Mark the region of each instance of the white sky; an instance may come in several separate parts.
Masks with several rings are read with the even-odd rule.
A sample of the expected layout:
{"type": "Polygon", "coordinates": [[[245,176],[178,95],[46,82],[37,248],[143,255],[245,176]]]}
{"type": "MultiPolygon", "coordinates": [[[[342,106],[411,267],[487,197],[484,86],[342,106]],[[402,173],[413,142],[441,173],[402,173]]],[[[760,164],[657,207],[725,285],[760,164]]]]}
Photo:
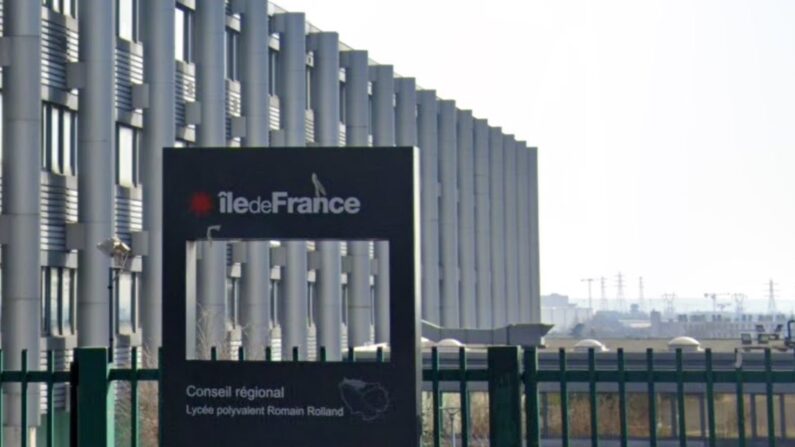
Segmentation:
{"type": "Polygon", "coordinates": [[[582,298],[588,292],[580,278],[607,276],[609,297],[615,294],[615,274],[623,271],[628,280],[627,296],[636,295],[637,275],[644,275],[647,297],[656,298],[667,291],[696,298],[706,292],[744,292],[752,298],[764,299],[767,280],[773,277],[783,298],[795,298],[795,174],[795,2],[786,0],[541,0],[424,0],[280,0],[276,3],[291,11],[306,11],[308,20],[323,30],[339,32],[342,41],[358,49],[365,49],[380,63],[394,64],[397,74],[416,77],[420,86],[432,89],[524,141],[539,147],[542,293],[558,292],[582,298]]]}

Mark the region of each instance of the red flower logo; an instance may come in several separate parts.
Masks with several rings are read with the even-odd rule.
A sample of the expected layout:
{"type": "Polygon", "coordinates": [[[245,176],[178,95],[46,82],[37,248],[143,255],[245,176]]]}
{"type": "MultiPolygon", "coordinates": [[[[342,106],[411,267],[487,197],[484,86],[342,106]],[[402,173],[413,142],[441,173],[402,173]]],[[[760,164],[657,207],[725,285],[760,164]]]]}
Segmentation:
{"type": "Polygon", "coordinates": [[[190,212],[199,218],[208,216],[212,212],[213,208],[213,201],[212,197],[208,194],[204,192],[197,192],[192,195],[190,199],[190,206],[189,204],[190,212]]]}

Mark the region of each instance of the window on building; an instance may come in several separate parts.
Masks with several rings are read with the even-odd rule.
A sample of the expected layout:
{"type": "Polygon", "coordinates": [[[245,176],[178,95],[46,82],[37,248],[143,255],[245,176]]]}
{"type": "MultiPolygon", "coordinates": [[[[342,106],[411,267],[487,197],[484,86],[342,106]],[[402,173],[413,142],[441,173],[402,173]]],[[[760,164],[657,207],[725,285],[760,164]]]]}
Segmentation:
{"type": "Polygon", "coordinates": [[[345,123],[346,120],[346,82],[339,82],[339,106],[340,120],[345,123]]]}
{"type": "Polygon", "coordinates": [[[62,301],[59,306],[60,312],[59,316],[60,318],[62,334],[69,334],[74,333],[75,327],[75,315],[77,292],[77,273],[76,269],[61,269],[62,279],[62,301]]]}
{"type": "Polygon", "coordinates": [[[75,175],[76,169],[77,114],[62,106],[49,103],[44,103],[42,107],[42,165],[45,170],[62,175],[75,175]]]}
{"type": "Polygon", "coordinates": [[[370,285],[370,321],[372,325],[375,321],[375,289],[374,285],[370,285]]]}
{"type": "Polygon", "coordinates": [[[54,107],[50,107],[48,111],[48,121],[49,137],[48,139],[49,149],[48,153],[49,157],[49,164],[50,168],[53,172],[62,173],[61,167],[64,156],[63,151],[59,150],[59,147],[61,143],[62,117],[61,109],[54,107]]]}
{"type": "Polygon", "coordinates": [[[368,98],[368,124],[369,134],[372,135],[373,133],[374,126],[373,101],[373,95],[369,93],[368,98]]]}
{"type": "Polygon", "coordinates": [[[128,41],[135,42],[139,40],[139,31],[138,0],[116,0],[116,19],[117,33],[118,37],[128,41]]]}
{"type": "Polygon", "coordinates": [[[307,281],[307,325],[313,325],[315,320],[315,310],[316,286],[316,282],[312,281],[307,281]]]}
{"type": "Polygon", "coordinates": [[[239,278],[226,278],[226,301],[225,312],[227,329],[233,329],[237,327],[239,319],[238,311],[239,301],[239,278]]]}
{"type": "Polygon", "coordinates": [[[140,291],[140,277],[138,273],[132,272],[119,271],[115,276],[114,289],[114,294],[116,310],[116,333],[128,335],[136,332],[140,291]]]}
{"type": "Polygon", "coordinates": [[[42,323],[42,333],[46,336],[55,336],[72,334],[74,330],[76,290],[77,292],[76,270],[62,267],[42,267],[41,271],[42,323]]]}
{"type": "MultiPolygon", "coordinates": [[[[2,166],[3,152],[2,138],[3,134],[3,96],[1,92],[0,94],[0,166],[2,166]]],[[[2,176],[2,171],[0,168],[0,176],[2,176]]]]}
{"type": "Polygon", "coordinates": [[[279,292],[279,281],[271,278],[270,282],[271,284],[270,291],[271,323],[271,327],[276,327],[279,323],[278,304],[279,292]]]}
{"type": "Polygon", "coordinates": [[[278,52],[271,48],[268,49],[269,61],[269,77],[268,81],[269,85],[269,93],[272,97],[277,94],[277,70],[278,52]]]}
{"type": "Polygon", "coordinates": [[[341,310],[342,322],[347,325],[348,322],[348,309],[349,291],[349,287],[347,283],[342,285],[342,291],[341,310]]]}
{"type": "Polygon", "coordinates": [[[51,333],[51,323],[50,319],[51,317],[50,284],[49,267],[42,267],[40,273],[41,305],[41,329],[42,335],[47,336],[51,333]]]}
{"type": "Polygon", "coordinates": [[[240,62],[239,59],[239,33],[231,29],[226,29],[225,35],[226,51],[226,77],[232,80],[239,81],[240,62]]]}
{"type": "Polygon", "coordinates": [[[76,170],[76,162],[75,164],[77,145],[77,139],[76,114],[67,110],[61,110],[61,157],[62,161],[61,166],[61,173],[65,175],[73,175],[76,170]]]}
{"type": "Polygon", "coordinates": [[[116,143],[117,147],[116,156],[116,180],[118,185],[132,188],[138,186],[139,182],[139,159],[140,131],[132,127],[120,124],[117,127],[116,143]]]}
{"type": "Polygon", "coordinates": [[[305,73],[305,81],[306,103],[306,108],[311,110],[314,105],[313,97],[312,92],[312,83],[313,69],[308,66],[307,65],[305,73]]]}
{"type": "Polygon", "coordinates": [[[76,17],[77,5],[77,0],[42,0],[42,5],[56,12],[72,17],[76,17]]]}
{"type": "Polygon", "coordinates": [[[192,19],[193,15],[191,10],[177,5],[175,13],[175,59],[188,63],[192,62],[192,19]]]}

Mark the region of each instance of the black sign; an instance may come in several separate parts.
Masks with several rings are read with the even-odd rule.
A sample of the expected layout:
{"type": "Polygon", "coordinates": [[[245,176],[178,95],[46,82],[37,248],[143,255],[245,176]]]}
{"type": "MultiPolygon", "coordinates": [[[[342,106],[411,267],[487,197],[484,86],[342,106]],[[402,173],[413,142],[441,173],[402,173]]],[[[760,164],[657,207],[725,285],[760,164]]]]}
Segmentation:
{"type": "Polygon", "coordinates": [[[163,292],[162,436],[165,446],[214,446],[263,445],[279,447],[306,446],[418,446],[420,433],[418,287],[418,209],[417,158],[413,148],[309,148],[199,149],[165,149],[164,153],[163,292]],[[204,240],[209,228],[216,239],[389,240],[390,290],[390,357],[388,362],[318,362],[208,361],[186,360],[186,242],[204,240]]]}

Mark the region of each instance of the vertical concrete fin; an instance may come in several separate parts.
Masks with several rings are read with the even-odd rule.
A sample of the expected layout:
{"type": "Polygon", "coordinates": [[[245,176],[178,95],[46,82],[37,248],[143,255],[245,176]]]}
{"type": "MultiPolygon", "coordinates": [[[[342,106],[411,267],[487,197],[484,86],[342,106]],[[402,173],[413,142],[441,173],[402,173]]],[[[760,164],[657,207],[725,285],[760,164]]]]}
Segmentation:
{"type": "Polygon", "coordinates": [[[538,152],[537,148],[530,148],[528,154],[528,170],[530,211],[529,216],[530,220],[528,228],[530,229],[530,264],[531,276],[530,293],[530,323],[541,323],[540,298],[540,248],[539,235],[540,231],[539,220],[539,200],[538,177],[538,152]]]}
{"type": "MultiPolygon", "coordinates": [[[[314,112],[314,130],[315,142],[322,146],[339,146],[340,100],[339,76],[340,66],[339,39],[337,33],[324,32],[308,34],[307,42],[314,54],[314,66],[312,70],[311,83],[312,100],[311,105],[314,112]]],[[[320,264],[315,276],[317,294],[315,299],[317,338],[316,346],[319,353],[321,347],[325,347],[328,360],[335,361],[341,359],[342,290],[341,277],[342,273],[340,243],[336,241],[316,241],[316,249],[319,254],[320,264]]]]}
{"type": "MultiPolygon", "coordinates": [[[[393,67],[389,65],[370,66],[370,78],[373,82],[373,105],[372,109],[373,135],[373,145],[378,146],[395,146],[395,83],[393,67]]],[[[375,295],[374,299],[375,331],[375,343],[389,342],[390,325],[389,316],[389,289],[390,279],[389,246],[388,241],[376,241],[375,246],[375,260],[377,267],[377,274],[374,279],[375,295]]]]}
{"type": "Polygon", "coordinates": [[[516,158],[516,141],[513,135],[506,135],[504,139],[503,153],[504,159],[503,181],[504,191],[504,217],[505,257],[506,287],[507,313],[507,322],[511,324],[519,323],[521,319],[519,308],[518,279],[517,211],[516,158]]]}
{"type": "MultiPolygon", "coordinates": [[[[267,4],[261,0],[245,0],[241,21],[241,69],[242,109],[246,125],[244,145],[251,147],[264,147],[269,145],[269,104],[268,79],[269,69],[268,46],[264,44],[269,38],[269,22],[267,12],[267,4]]],[[[264,358],[265,347],[270,345],[270,245],[268,241],[248,241],[246,245],[246,259],[241,268],[240,291],[240,321],[242,328],[242,344],[251,360],[264,358]]]]}
{"type": "MultiPolygon", "coordinates": [[[[284,133],[284,146],[303,147],[307,144],[305,126],[307,104],[306,87],[306,56],[305,17],[303,13],[281,13],[273,15],[274,30],[280,33],[280,47],[277,64],[277,92],[280,102],[280,127],[284,133]]],[[[305,360],[307,356],[307,339],[308,333],[307,320],[308,292],[306,243],[299,241],[288,241],[283,244],[286,250],[286,264],[283,268],[281,293],[279,297],[279,303],[282,340],[282,358],[291,358],[293,346],[299,348],[299,357],[305,360]]]]}
{"type": "Polygon", "coordinates": [[[77,306],[78,342],[80,346],[107,346],[113,329],[109,323],[108,273],[110,268],[110,258],[95,248],[97,244],[113,236],[115,168],[114,77],[115,31],[114,4],[110,2],[84,0],[80,2],[79,28],[81,36],[79,43],[80,58],[84,66],[87,86],[80,90],[80,105],[78,125],[78,172],[91,174],[78,176],[79,212],[79,221],[83,225],[87,242],[86,247],[78,252],[78,301],[77,306]]]}
{"type": "Polygon", "coordinates": [[[493,301],[491,297],[491,218],[489,132],[489,127],[486,120],[477,118],[474,122],[474,153],[475,161],[474,165],[475,221],[475,235],[476,277],[477,327],[481,329],[493,328],[493,301]]]}
{"type": "MultiPolygon", "coordinates": [[[[210,147],[226,147],[225,58],[225,48],[224,41],[226,17],[224,0],[207,0],[196,3],[196,63],[197,97],[201,111],[201,122],[197,127],[197,142],[199,146],[210,147]]],[[[221,241],[203,242],[199,245],[200,259],[198,263],[197,330],[197,343],[202,357],[207,358],[210,348],[216,347],[220,353],[226,354],[226,284],[227,278],[226,243],[221,241]]]]}
{"type": "Polygon", "coordinates": [[[150,359],[155,360],[157,350],[162,344],[162,262],[163,154],[163,148],[173,145],[175,140],[175,106],[174,11],[174,2],[167,0],[143,0],[141,10],[142,40],[147,61],[144,65],[144,80],[150,90],[150,106],[143,111],[144,129],[142,133],[141,158],[141,178],[144,189],[143,206],[144,228],[149,238],[149,254],[143,260],[141,309],[143,344],[150,359]]]}
{"type": "Polygon", "coordinates": [[[439,223],[438,212],[439,208],[438,177],[438,104],[435,90],[422,90],[417,92],[417,127],[418,145],[420,149],[421,203],[421,240],[422,278],[421,282],[422,296],[422,318],[434,324],[440,324],[439,293],[440,289],[439,274],[439,223]]]}
{"type": "Polygon", "coordinates": [[[440,100],[438,115],[438,144],[439,182],[440,188],[439,195],[440,207],[439,228],[441,277],[440,286],[440,308],[441,326],[455,328],[460,326],[458,246],[458,201],[457,170],[458,166],[457,119],[455,102],[451,100],[440,100]]]}
{"type": "MultiPolygon", "coordinates": [[[[40,25],[41,3],[27,0],[5,0],[3,9],[4,37],[8,42],[10,52],[13,56],[13,64],[3,68],[3,131],[2,140],[4,160],[2,164],[3,198],[3,219],[8,238],[2,249],[2,346],[6,370],[21,370],[22,351],[27,350],[27,365],[30,370],[39,369],[39,358],[41,329],[40,300],[40,178],[38,174],[41,168],[41,61],[40,57],[41,29],[40,25]]],[[[21,391],[18,385],[5,385],[4,403],[6,432],[4,437],[7,445],[20,445],[21,403],[21,391]]],[[[38,387],[29,387],[34,391],[29,394],[28,421],[38,421],[38,387]]]]}
{"type": "MultiPolygon", "coordinates": [[[[361,346],[370,341],[371,309],[369,243],[360,241],[349,241],[348,246],[348,255],[351,261],[351,270],[348,276],[348,288],[349,292],[348,307],[348,346],[361,346]]],[[[342,52],[342,64],[346,67],[345,111],[347,146],[369,146],[369,111],[368,84],[369,80],[368,61],[368,55],[366,51],[355,50],[342,52]]]]}
{"type": "Polygon", "coordinates": [[[503,138],[502,129],[498,127],[491,127],[489,136],[490,166],[490,201],[491,259],[491,295],[493,310],[493,327],[504,326],[507,322],[507,307],[505,261],[504,212],[504,189],[503,138]]]}
{"type": "Polygon", "coordinates": [[[460,273],[459,288],[460,326],[467,328],[477,328],[475,249],[475,198],[474,145],[473,116],[471,111],[465,110],[459,110],[457,120],[457,132],[458,154],[457,161],[458,211],[458,219],[459,269],[460,273]]]}

